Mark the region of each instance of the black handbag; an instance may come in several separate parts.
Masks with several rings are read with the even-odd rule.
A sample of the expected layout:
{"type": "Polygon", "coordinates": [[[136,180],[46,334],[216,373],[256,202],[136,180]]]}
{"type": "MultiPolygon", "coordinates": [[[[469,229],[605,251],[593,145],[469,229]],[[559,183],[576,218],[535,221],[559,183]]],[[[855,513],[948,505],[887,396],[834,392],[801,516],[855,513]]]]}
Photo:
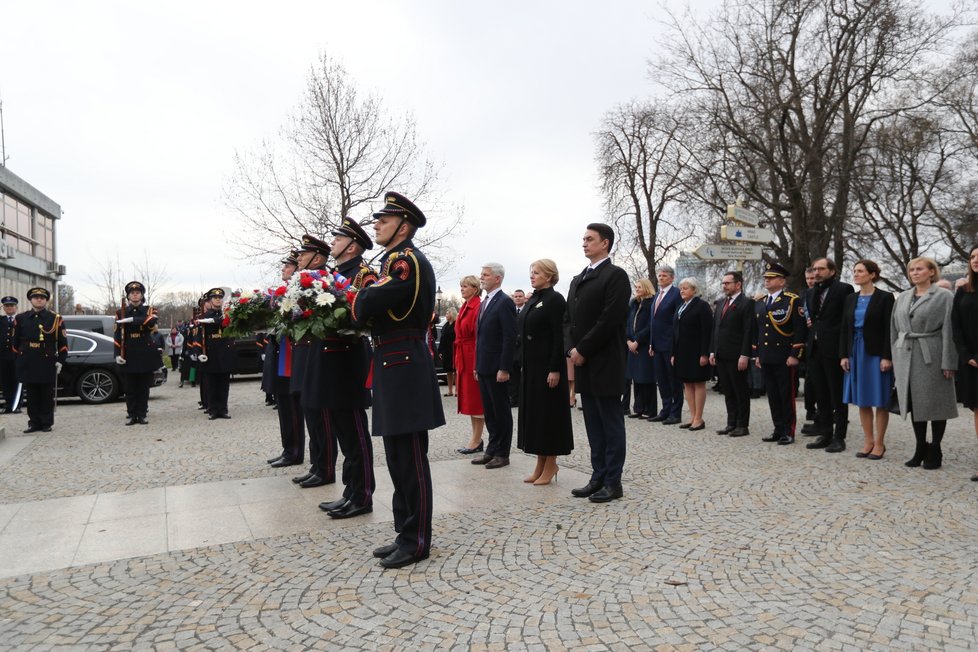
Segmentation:
{"type": "Polygon", "coordinates": [[[900,408],[897,389],[894,385],[891,389],[888,411],[893,414],[900,414],[900,408]]]}

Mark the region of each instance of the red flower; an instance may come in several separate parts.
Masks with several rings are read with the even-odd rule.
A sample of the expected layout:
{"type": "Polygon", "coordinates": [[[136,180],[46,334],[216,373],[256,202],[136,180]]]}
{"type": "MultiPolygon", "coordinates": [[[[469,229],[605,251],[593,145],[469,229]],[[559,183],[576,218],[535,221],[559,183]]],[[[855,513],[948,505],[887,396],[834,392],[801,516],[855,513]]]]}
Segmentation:
{"type": "Polygon", "coordinates": [[[354,290],[347,290],[345,294],[347,303],[351,304],[352,305],[354,301],[354,299],[356,295],[356,291],[354,290]]]}
{"type": "Polygon", "coordinates": [[[304,274],[300,277],[300,286],[304,288],[310,288],[312,285],[313,279],[310,275],[304,274]]]}
{"type": "Polygon", "coordinates": [[[228,327],[230,324],[230,318],[228,317],[224,317],[221,323],[224,328],[228,327]]]}
{"type": "Polygon", "coordinates": [[[303,319],[304,318],[309,318],[313,315],[313,311],[310,309],[305,309],[301,314],[303,319]]]}
{"type": "Polygon", "coordinates": [[[286,286],[279,286],[274,292],[275,296],[279,297],[284,295],[285,294],[287,290],[286,286]]]}
{"type": "Polygon", "coordinates": [[[241,297],[239,300],[239,305],[244,305],[248,303],[248,298],[246,297],[241,297]]]}

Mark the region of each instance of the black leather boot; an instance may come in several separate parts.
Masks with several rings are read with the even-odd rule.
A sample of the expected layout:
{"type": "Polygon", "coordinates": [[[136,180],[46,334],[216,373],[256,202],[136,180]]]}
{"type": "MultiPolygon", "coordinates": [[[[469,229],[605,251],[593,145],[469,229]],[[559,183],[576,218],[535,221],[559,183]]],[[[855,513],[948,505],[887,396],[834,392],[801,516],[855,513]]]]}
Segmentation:
{"type": "Polygon", "coordinates": [[[940,442],[934,442],[929,444],[928,445],[928,451],[923,461],[922,465],[924,469],[932,470],[940,468],[942,464],[942,452],[940,442]]]}
{"type": "Polygon", "coordinates": [[[913,457],[905,463],[905,466],[910,467],[919,467],[927,456],[928,452],[929,446],[925,440],[920,440],[918,439],[913,457]]]}

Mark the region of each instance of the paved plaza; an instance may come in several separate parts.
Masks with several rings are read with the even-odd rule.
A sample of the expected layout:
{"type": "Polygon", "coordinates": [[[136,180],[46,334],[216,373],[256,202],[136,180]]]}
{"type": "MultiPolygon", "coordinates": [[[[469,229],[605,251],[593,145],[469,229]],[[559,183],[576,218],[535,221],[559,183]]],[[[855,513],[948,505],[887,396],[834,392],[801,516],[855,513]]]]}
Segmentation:
{"type": "Polygon", "coordinates": [[[581,412],[574,410],[576,451],[562,461],[557,484],[539,488],[520,482],[534,461],[514,450],[512,467],[486,471],[453,451],[468,440],[468,419],[455,414],[453,399],[444,399],[450,424],[432,433],[430,452],[435,486],[434,546],[430,560],[399,570],[381,570],[369,551],[392,540],[389,485],[380,440],[374,440],[379,493],[372,515],[334,522],[315,506],[340,494],[338,485],[302,490],[288,480],[304,467],[270,469],[264,461],[279,452],[276,412],[264,406],[256,379],[231,383],[231,420],[210,422],[196,410],[196,390],[172,382],[152,392],[149,426],[124,427],[124,403],[98,407],[65,400],[59,407],[54,433],[21,436],[27,415],[4,415],[7,436],[0,448],[0,648],[17,650],[242,649],[589,649],[816,649],[820,650],[973,649],[978,645],[978,484],[968,480],[978,464],[978,447],[969,413],[949,424],[943,470],[906,469],[913,440],[909,424],[893,418],[884,461],[855,459],[862,438],[853,410],[848,452],[838,455],[804,449],[807,438],[785,447],[760,442],[771,428],[764,398],[753,402],[752,437],[733,439],[712,434],[723,423],[721,397],[709,393],[705,432],[629,420],[624,499],[597,506],[568,493],[588,480],[589,462],[581,412]]]}

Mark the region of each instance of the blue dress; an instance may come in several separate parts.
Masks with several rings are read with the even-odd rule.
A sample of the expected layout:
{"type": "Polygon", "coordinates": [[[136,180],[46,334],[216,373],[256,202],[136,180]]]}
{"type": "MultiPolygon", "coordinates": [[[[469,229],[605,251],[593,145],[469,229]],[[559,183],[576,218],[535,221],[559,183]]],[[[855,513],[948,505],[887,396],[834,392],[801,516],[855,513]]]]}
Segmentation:
{"type": "Polygon", "coordinates": [[[863,332],[866,313],[871,296],[857,296],[854,320],[854,334],[850,371],[844,374],[843,401],[848,404],[853,404],[859,407],[889,407],[891,390],[894,383],[893,371],[880,372],[881,357],[866,354],[863,332]]]}

